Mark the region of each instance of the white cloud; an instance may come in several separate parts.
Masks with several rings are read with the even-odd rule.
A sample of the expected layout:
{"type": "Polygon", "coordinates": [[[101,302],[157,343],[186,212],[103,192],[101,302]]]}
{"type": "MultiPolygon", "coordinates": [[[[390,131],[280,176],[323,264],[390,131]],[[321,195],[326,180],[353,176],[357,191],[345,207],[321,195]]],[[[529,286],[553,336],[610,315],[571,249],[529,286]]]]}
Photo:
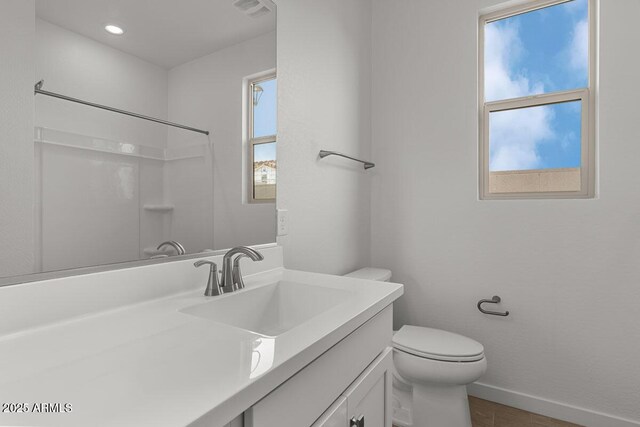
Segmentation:
{"type": "Polygon", "coordinates": [[[569,132],[563,136],[560,142],[561,147],[564,151],[568,151],[571,147],[576,141],[577,137],[575,133],[575,132],[570,131],[572,132],[569,132]]]}
{"type": "MultiPolygon", "coordinates": [[[[539,144],[554,136],[551,126],[553,111],[548,107],[536,107],[531,108],[492,113],[490,125],[490,171],[534,169],[541,167],[541,161],[538,151],[539,144]]],[[[488,24],[485,28],[485,99],[489,101],[520,97],[544,92],[544,84],[540,82],[532,83],[524,73],[517,71],[515,65],[518,57],[524,53],[517,26],[488,24]]]]}
{"type": "Polygon", "coordinates": [[[544,141],[553,137],[554,133],[551,127],[551,122],[553,118],[553,110],[548,106],[543,106],[523,109],[512,110],[492,113],[490,124],[490,147],[491,151],[490,162],[490,170],[494,171],[535,169],[541,167],[541,159],[538,153],[538,148],[544,141]]]}
{"type": "Polygon", "coordinates": [[[545,90],[542,83],[531,84],[528,78],[522,73],[514,72],[515,64],[524,51],[518,32],[518,27],[514,25],[499,25],[494,23],[485,26],[485,99],[488,101],[512,98],[541,93],[545,90]]]}
{"type": "Polygon", "coordinates": [[[584,11],[588,8],[587,0],[573,0],[562,4],[562,5],[565,9],[565,10],[574,15],[580,14],[585,12],[584,11]]]}
{"type": "Polygon", "coordinates": [[[589,32],[588,21],[585,19],[576,23],[573,30],[572,36],[572,40],[570,44],[570,65],[575,71],[586,72],[588,65],[589,32]]]}

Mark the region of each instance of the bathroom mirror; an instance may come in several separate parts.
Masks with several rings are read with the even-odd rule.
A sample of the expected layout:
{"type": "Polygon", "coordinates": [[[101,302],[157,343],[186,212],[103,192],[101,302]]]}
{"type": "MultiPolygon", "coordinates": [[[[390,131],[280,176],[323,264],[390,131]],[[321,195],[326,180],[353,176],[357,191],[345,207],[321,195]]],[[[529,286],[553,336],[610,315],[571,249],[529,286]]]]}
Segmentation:
{"type": "MultiPolygon", "coordinates": [[[[182,254],[196,256],[234,246],[267,244],[275,241],[276,137],[276,10],[272,0],[25,0],[34,9],[33,49],[20,57],[32,65],[33,76],[16,78],[15,84],[33,91],[33,123],[32,135],[2,143],[15,144],[23,155],[8,159],[34,178],[22,186],[18,201],[14,192],[0,196],[16,210],[1,217],[0,234],[19,236],[0,249],[0,275],[3,284],[22,282],[42,277],[39,273],[75,271],[100,266],[117,269],[132,262],[167,262],[182,254]]],[[[0,171],[0,180],[11,180],[9,167],[0,171]]]]}

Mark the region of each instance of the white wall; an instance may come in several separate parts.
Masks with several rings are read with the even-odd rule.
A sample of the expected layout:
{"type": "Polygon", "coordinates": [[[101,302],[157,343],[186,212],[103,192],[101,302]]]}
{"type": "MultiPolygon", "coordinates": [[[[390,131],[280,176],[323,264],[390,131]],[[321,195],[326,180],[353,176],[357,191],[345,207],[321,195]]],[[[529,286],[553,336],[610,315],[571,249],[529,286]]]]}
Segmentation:
{"type": "MultiPolygon", "coordinates": [[[[242,84],[245,77],[276,67],[275,36],[273,32],[224,49],[169,70],[169,120],[211,130],[210,139],[213,145],[213,171],[214,194],[213,203],[214,249],[221,249],[241,245],[269,243],[275,241],[275,204],[243,204],[242,196],[246,189],[243,185],[242,128],[242,84]]],[[[183,178],[204,165],[174,163],[167,179],[172,197],[188,198],[190,208],[176,213],[173,224],[180,229],[180,224],[192,226],[194,222],[201,223],[203,218],[202,213],[210,210],[211,206],[198,190],[190,197],[183,178]]],[[[201,142],[205,136],[169,129],[169,147],[183,146],[201,142]]],[[[198,240],[194,234],[191,240],[198,240]]]]}
{"type": "MultiPolygon", "coordinates": [[[[372,265],[393,269],[394,280],[405,284],[405,296],[395,304],[396,326],[409,323],[447,329],[473,337],[484,344],[490,367],[482,383],[640,422],[640,341],[638,333],[640,298],[640,194],[637,170],[640,163],[640,130],[638,126],[640,58],[636,51],[640,41],[640,3],[636,0],[601,0],[599,173],[600,195],[596,200],[478,201],[477,179],[477,22],[480,10],[496,0],[407,0],[402,2],[375,0],[373,16],[373,160],[377,162],[372,194],[372,265]],[[499,294],[511,315],[505,319],[480,314],[475,306],[477,300],[499,294]]],[[[617,425],[613,421],[593,422],[588,425],[617,425]]]]}
{"type": "Polygon", "coordinates": [[[320,149],[335,150],[366,159],[370,156],[370,118],[371,2],[367,0],[340,1],[280,0],[278,4],[278,99],[279,103],[278,156],[278,209],[289,209],[289,235],[280,237],[277,242],[284,247],[287,268],[342,274],[368,263],[370,234],[370,172],[364,173],[362,165],[332,157],[319,162],[318,153],[320,149]]]}
{"type": "Polygon", "coordinates": [[[0,3],[0,77],[0,154],[0,193],[2,197],[0,204],[0,240],[0,258],[2,262],[2,277],[32,272],[34,267],[34,219],[32,198],[23,196],[33,194],[34,169],[33,164],[34,151],[33,144],[33,91],[34,59],[32,55],[35,43],[34,0],[8,0],[0,3]]]}
{"type": "MultiPolygon", "coordinates": [[[[40,19],[36,19],[36,80],[45,79],[44,89],[89,101],[164,119],[167,119],[167,70],[138,58],[40,19]]],[[[36,100],[36,125],[61,130],[72,131],[81,134],[135,144],[157,147],[167,147],[167,127],[158,124],[53,98],[37,95],[36,100]]]]}

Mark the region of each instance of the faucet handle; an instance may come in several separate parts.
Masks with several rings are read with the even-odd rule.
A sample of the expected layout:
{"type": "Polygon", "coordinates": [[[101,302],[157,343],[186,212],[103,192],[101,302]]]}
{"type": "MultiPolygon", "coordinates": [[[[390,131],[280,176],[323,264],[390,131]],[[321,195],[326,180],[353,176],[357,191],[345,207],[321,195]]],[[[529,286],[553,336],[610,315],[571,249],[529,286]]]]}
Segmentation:
{"type": "Polygon", "coordinates": [[[212,269],[217,269],[217,264],[211,261],[205,260],[201,260],[194,262],[194,264],[195,267],[199,267],[203,265],[210,265],[212,269]]]}
{"type": "Polygon", "coordinates": [[[213,262],[205,260],[199,260],[194,263],[194,267],[200,267],[204,265],[210,265],[210,269],[209,276],[206,289],[204,295],[207,296],[215,296],[223,294],[218,280],[217,264],[213,262]]]}

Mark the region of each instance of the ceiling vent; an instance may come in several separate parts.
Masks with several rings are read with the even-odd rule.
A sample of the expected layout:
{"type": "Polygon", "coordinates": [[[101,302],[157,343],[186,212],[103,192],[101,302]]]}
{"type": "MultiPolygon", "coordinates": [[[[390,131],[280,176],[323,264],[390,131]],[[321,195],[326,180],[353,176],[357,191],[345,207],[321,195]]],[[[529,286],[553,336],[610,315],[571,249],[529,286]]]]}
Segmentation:
{"type": "Polygon", "coordinates": [[[263,16],[272,12],[275,8],[275,4],[270,0],[234,0],[233,5],[240,10],[245,14],[253,18],[257,18],[263,16]]]}

